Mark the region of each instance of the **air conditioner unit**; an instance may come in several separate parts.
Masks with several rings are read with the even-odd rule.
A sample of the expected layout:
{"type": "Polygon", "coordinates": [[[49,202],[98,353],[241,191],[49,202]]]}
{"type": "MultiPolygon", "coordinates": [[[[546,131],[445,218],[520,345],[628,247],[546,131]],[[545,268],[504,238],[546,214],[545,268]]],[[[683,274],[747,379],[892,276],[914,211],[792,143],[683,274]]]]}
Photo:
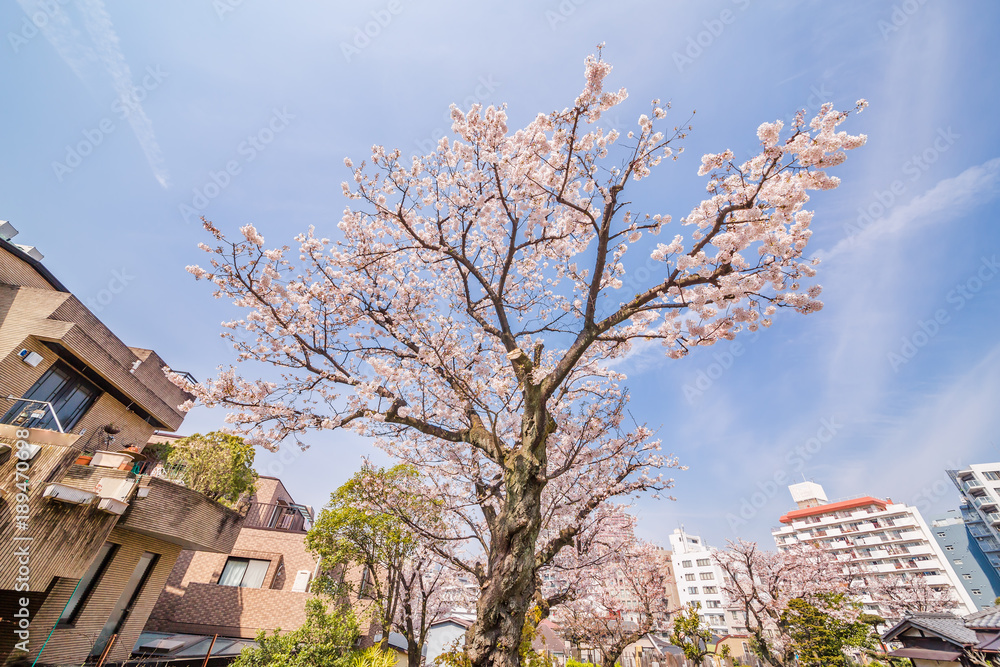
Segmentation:
{"type": "Polygon", "coordinates": [[[98,504],[98,509],[107,513],[118,515],[122,515],[128,507],[128,503],[112,498],[102,498],[98,504]]]}
{"type": "Polygon", "coordinates": [[[43,490],[43,497],[70,504],[86,504],[95,499],[96,494],[73,487],[57,483],[51,483],[43,490]]]}
{"type": "Polygon", "coordinates": [[[18,355],[22,360],[25,363],[35,368],[43,359],[41,355],[35,352],[23,349],[19,351],[18,355]]]}

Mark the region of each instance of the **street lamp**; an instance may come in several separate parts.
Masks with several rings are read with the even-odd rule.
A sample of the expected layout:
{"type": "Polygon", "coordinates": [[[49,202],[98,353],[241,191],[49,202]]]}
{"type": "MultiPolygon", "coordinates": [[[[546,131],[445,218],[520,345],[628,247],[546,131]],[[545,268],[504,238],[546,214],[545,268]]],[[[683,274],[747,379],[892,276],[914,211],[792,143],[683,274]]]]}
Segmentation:
{"type": "MultiPolygon", "coordinates": [[[[20,401],[46,405],[51,412],[60,433],[65,433],[60,421],[51,402],[24,398],[18,398],[9,393],[6,399],[13,401],[20,401]]],[[[36,418],[41,415],[35,415],[31,415],[36,418]]]]}

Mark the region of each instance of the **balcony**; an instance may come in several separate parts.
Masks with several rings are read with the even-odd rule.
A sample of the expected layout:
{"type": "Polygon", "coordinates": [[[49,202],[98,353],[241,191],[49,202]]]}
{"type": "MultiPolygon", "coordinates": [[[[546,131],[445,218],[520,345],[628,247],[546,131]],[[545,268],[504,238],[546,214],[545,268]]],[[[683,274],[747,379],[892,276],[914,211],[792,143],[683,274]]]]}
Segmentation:
{"type": "Polygon", "coordinates": [[[997,509],[997,501],[992,496],[988,495],[973,498],[973,504],[978,508],[986,512],[997,509]]]}
{"type": "Polygon", "coordinates": [[[243,528],[252,528],[283,531],[287,532],[306,533],[312,526],[312,518],[305,506],[276,503],[254,503],[250,504],[243,524],[243,528]]]}
{"type": "Polygon", "coordinates": [[[962,482],[961,485],[962,490],[968,492],[972,492],[975,490],[981,491],[985,489],[982,483],[975,479],[970,480],[962,482]]]}
{"type": "MultiPolygon", "coordinates": [[[[986,514],[986,520],[990,523],[995,526],[1000,525],[1000,512],[991,512],[986,514]]],[[[986,535],[976,535],[977,537],[986,535]]]]}

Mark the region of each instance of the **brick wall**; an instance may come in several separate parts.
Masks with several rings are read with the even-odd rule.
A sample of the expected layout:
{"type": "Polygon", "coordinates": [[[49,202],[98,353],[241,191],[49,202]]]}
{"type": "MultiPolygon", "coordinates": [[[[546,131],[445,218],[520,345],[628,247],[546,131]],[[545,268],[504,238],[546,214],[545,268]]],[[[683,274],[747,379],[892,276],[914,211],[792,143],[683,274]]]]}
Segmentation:
{"type": "Polygon", "coordinates": [[[275,530],[243,528],[230,555],[197,551],[182,552],[151,615],[147,630],[212,634],[217,633],[228,636],[253,637],[260,630],[294,630],[305,621],[305,602],[310,594],[291,591],[298,570],[315,571],[316,560],[304,545],[304,534],[275,530]],[[217,583],[229,556],[263,559],[271,561],[261,589],[254,589],[219,586],[217,583]]]}

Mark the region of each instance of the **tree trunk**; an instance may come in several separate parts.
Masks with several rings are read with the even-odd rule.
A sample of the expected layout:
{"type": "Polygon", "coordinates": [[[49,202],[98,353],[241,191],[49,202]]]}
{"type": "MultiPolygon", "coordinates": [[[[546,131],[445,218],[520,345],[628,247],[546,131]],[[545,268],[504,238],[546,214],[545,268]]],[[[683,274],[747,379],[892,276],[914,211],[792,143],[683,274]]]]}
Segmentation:
{"type": "Polygon", "coordinates": [[[547,414],[543,406],[535,405],[536,409],[526,408],[522,424],[522,443],[530,443],[509,456],[504,467],[505,501],[495,519],[491,534],[488,572],[477,603],[477,621],[468,631],[466,646],[472,667],[519,667],[519,648],[525,617],[533,598],[535,587],[535,562],[536,542],[541,524],[541,495],[546,483],[544,476],[546,461],[547,414]]]}
{"type": "Polygon", "coordinates": [[[422,645],[417,643],[412,637],[408,637],[407,648],[407,667],[421,667],[422,657],[422,645]]]}

